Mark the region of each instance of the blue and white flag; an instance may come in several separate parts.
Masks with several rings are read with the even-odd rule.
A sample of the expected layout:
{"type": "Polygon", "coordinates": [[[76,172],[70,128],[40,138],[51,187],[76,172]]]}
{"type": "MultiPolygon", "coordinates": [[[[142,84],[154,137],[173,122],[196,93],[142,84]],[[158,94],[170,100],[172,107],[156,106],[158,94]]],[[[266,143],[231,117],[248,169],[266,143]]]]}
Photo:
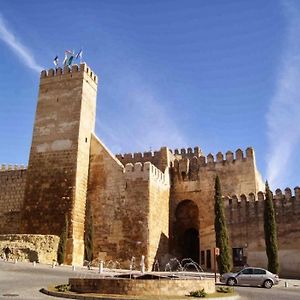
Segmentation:
{"type": "Polygon", "coordinates": [[[53,61],[54,65],[57,67],[58,66],[58,62],[59,62],[58,56],[56,56],[53,61]]]}
{"type": "Polygon", "coordinates": [[[63,63],[64,66],[70,66],[73,60],[74,56],[74,50],[73,52],[69,50],[66,50],[65,53],[65,55],[63,63]]]}
{"type": "Polygon", "coordinates": [[[82,57],[82,53],[83,53],[82,49],[77,53],[76,58],[77,60],[79,58],[81,61],[82,57]]]}

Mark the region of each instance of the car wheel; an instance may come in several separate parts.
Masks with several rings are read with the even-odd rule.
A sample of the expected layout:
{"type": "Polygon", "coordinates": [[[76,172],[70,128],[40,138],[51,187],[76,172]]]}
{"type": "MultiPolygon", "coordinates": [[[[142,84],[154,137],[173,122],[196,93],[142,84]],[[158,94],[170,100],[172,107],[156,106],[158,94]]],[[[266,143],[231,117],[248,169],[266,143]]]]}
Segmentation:
{"type": "Polygon", "coordinates": [[[236,285],[237,282],[235,278],[232,277],[227,280],[227,285],[232,286],[236,285]]]}
{"type": "Polygon", "coordinates": [[[269,289],[273,286],[273,282],[270,280],[266,280],[263,285],[264,287],[269,289]]]}

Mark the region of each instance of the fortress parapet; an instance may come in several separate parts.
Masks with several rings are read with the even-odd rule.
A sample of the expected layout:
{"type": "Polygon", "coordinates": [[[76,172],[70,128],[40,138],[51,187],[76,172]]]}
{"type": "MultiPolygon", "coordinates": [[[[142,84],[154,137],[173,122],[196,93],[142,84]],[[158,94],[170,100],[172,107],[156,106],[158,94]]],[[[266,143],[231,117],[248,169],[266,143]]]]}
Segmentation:
{"type": "MultiPolygon", "coordinates": [[[[200,149],[197,153],[200,155],[190,157],[187,155],[184,149],[181,152],[183,154],[176,154],[179,152],[175,150],[175,155],[175,159],[173,163],[174,169],[174,173],[177,174],[179,179],[188,180],[197,180],[198,178],[197,174],[201,168],[218,169],[231,166],[238,165],[245,162],[254,162],[255,158],[254,152],[253,148],[249,147],[244,153],[241,149],[236,149],[235,154],[228,150],[224,155],[222,152],[218,152],[215,156],[210,152],[206,157],[201,154],[200,149]]],[[[195,153],[190,150],[190,154],[195,153]]]]}
{"type": "Polygon", "coordinates": [[[6,171],[19,170],[23,170],[27,168],[23,165],[24,164],[18,165],[14,164],[16,165],[8,164],[9,165],[4,164],[1,164],[0,172],[3,171],[3,172],[6,171]]]}
{"type": "Polygon", "coordinates": [[[141,153],[142,152],[134,153],[117,154],[116,157],[124,166],[129,163],[130,163],[134,164],[139,162],[143,163],[150,162],[163,172],[164,172],[166,167],[169,166],[169,162],[173,160],[173,155],[171,151],[166,147],[160,147],[162,148],[158,151],[153,151],[155,152],[150,151],[141,153]]]}
{"type": "Polygon", "coordinates": [[[191,158],[195,156],[195,157],[199,157],[204,155],[200,147],[197,146],[192,149],[191,147],[187,148],[175,149],[173,153],[177,159],[184,158],[191,158]]]}
{"type": "Polygon", "coordinates": [[[169,185],[169,176],[168,172],[164,173],[161,171],[154,165],[150,162],[140,163],[142,162],[138,162],[134,164],[130,163],[126,163],[124,171],[126,180],[127,179],[132,180],[140,179],[145,180],[153,180],[157,182],[159,182],[165,185],[169,185]]]}
{"type": "MultiPolygon", "coordinates": [[[[249,222],[249,219],[256,218],[263,219],[264,204],[265,198],[265,193],[260,191],[256,194],[252,193],[239,195],[233,195],[227,196],[223,198],[227,217],[229,224],[236,223],[249,222]]],[[[274,207],[276,212],[276,218],[277,222],[285,222],[286,218],[292,217],[300,214],[300,187],[298,186],[293,189],[294,191],[293,193],[291,188],[286,188],[283,193],[280,189],[276,189],[275,193],[273,196],[274,207]]]]}
{"type": "Polygon", "coordinates": [[[97,75],[84,63],[83,63],[79,65],[81,66],[76,65],[72,65],[72,67],[66,66],[64,68],[60,68],[45,70],[41,71],[40,80],[41,78],[41,85],[43,82],[47,82],[47,80],[52,79],[55,77],[55,79],[65,79],[63,78],[69,79],[70,77],[74,77],[76,78],[80,76],[82,77],[83,75],[84,74],[97,84],[98,80],[97,75]]]}

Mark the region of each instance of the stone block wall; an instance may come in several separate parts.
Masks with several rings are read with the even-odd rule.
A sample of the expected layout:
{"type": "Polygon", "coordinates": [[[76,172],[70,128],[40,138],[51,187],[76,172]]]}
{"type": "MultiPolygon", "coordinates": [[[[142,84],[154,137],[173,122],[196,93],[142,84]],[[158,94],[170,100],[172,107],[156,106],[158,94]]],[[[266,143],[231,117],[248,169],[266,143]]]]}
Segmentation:
{"type": "Polygon", "coordinates": [[[146,269],[151,269],[155,258],[158,252],[165,253],[166,249],[165,237],[168,237],[169,176],[167,171],[163,173],[149,161],[144,163],[138,162],[134,164],[129,163],[124,166],[118,159],[113,156],[97,137],[93,135],[91,145],[90,168],[88,190],[88,200],[91,204],[94,215],[95,251],[95,255],[99,260],[119,262],[124,268],[129,268],[131,261],[134,260],[136,268],[140,268],[141,255],[145,255],[146,269]]]}
{"type": "Polygon", "coordinates": [[[57,259],[57,251],[59,240],[59,236],[49,235],[45,235],[13,234],[7,234],[5,235],[0,235],[0,250],[1,250],[7,247],[10,249],[9,260],[28,261],[33,262],[37,262],[41,263],[50,264],[57,259]]]}
{"type": "Polygon", "coordinates": [[[11,166],[2,165],[0,172],[0,234],[14,233],[18,233],[20,229],[20,224],[21,212],[23,205],[26,177],[26,169],[24,169],[24,166],[11,166]]]}
{"type": "MultiPolygon", "coordinates": [[[[228,198],[225,199],[226,216],[230,237],[231,248],[242,248],[248,264],[255,266],[267,267],[267,257],[265,251],[264,228],[263,211],[264,213],[264,194],[260,192],[257,194],[252,193],[247,196],[228,198]]],[[[300,266],[299,250],[300,240],[299,232],[300,224],[300,188],[296,186],[294,195],[291,193],[291,189],[287,188],[284,194],[278,188],[274,196],[274,204],[276,217],[278,236],[278,242],[280,269],[280,276],[298,277],[300,266]]]]}
{"type": "Polygon", "coordinates": [[[85,217],[85,209],[91,133],[94,129],[96,104],[97,82],[97,77],[85,63],[79,66],[73,64],[72,68],[67,67],[63,69],[59,68],[41,72],[39,93],[33,133],[33,137],[28,168],[24,200],[24,209],[22,213],[21,233],[44,234],[51,234],[60,235],[65,221],[65,215],[68,215],[69,226],[66,263],[73,264],[83,264],[84,245],[83,241],[85,217]]]}
{"type": "MultiPolygon", "coordinates": [[[[186,200],[190,200],[198,206],[198,223],[200,250],[205,252],[210,251],[212,254],[212,249],[215,243],[214,220],[214,187],[216,174],[220,177],[223,195],[230,195],[234,194],[239,195],[243,193],[258,192],[261,187],[263,187],[263,183],[256,167],[254,151],[251,147],[244,152],[239,149],[233,154],[230,150],[224,155],[220,152],[216,155],[216,159],[211,153],[206,158],[203,155],[190,157],[176,155],[171,170],[171,178],[172,182],[171,191],[170,216],[170,225],[171,247],[176,255],[179,255],[177,250],[176,239],[178,239],[175,227],[178,222],[176,219],[176,210],[181,202],[186,200]]],[[[201,263],[203,267],[208,265],[205,258],[201,263]]]]}

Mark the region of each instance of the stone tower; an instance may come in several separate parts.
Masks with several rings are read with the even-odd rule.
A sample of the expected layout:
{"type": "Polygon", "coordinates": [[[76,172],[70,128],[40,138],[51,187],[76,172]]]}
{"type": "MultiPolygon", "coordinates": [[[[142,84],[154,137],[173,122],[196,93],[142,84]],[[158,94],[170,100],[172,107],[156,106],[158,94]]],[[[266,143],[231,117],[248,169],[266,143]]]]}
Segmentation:
{"type": "Polygon", "coordinates": [[[60,235],[65,222],[65,215],[67,215],[69,225],[68,234],[66,264],[82,264],[84,251],[84,224],[90,149],[91,134],[94,130],[95,120],[97,85],[97,77],[86,64],[81,64],[79,68],[76,64],[70,68],[42,71],[40,80],[39,93],[33,133],[33,137],[29,161],[24,200],[24,207],[21,219],[21,232],[31,234],[49,234],[60,235]]]}

